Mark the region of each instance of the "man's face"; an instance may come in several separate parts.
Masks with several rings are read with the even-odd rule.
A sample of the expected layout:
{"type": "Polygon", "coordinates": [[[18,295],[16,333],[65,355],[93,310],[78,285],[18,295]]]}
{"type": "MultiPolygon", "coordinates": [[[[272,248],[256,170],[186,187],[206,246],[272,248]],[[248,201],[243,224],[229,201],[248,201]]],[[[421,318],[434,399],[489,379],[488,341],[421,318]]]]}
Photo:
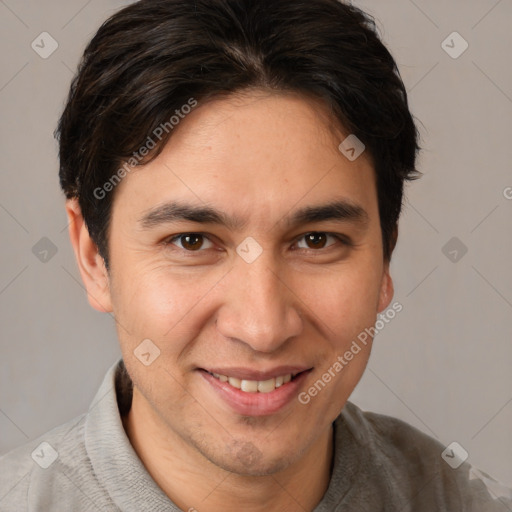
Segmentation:
{"type": "Polygon", "coordinates": [[[394,291],[383,256],[374,170],[365,153],[351,163],[337,148],[346,135],[333,129],[322,104],[293,95],[266,95],[254,92],[197,106],[179,125],[159,158],[126,176],[115,192],[109,240],[110,268],[110,299],[116,319],[123,357],[137,394],[156,425],[166,433],[170,444],[180,441],[187,449],[230,471],[248,474],[268,474],[289,466],[326,434],[362,375],[369,357],[371,341],[307,403],[298,399],[344,354],[362,331],[375,323],[377,313],[388,306],[394,291]],[[161,351],[159,357],[146,367],[133,352],[147,338],[161,351]],[[216,215],[188,215],[194,208],[218,211],[216,215]],[[342,202],[353,208],[311,211],[342,202]],[[258,392],[238,390],[240,385],[254,391],[254,381],[263,381],[258,392]],[[214,373],[232,378],[227,382],[210,374],[214,373]],[[291,381],[273,389],[278,384],[297,373],[291,381]]]}

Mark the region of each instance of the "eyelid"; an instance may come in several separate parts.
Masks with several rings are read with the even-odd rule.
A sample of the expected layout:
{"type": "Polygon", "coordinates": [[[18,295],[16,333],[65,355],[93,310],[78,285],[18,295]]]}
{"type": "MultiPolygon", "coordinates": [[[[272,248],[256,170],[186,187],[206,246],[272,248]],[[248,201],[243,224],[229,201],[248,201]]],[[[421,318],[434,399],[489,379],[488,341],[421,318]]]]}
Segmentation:
{"type": "MultiPolygon", "coordinates": [[[[212,245],[213,242],[208,235],[200,232],[182,232],[167,238],[163,242],[164,245],[175,245],[174,242],[187,235],[200,235],[203,239],[208,240],[212,245]]],[[[205,249],[201,248],[195,251],[187,250],[182,247],[176,246],[180,250],[189,253],[194,253],[203,251],[207,249],[211,249],[213,247],[209,247],[205,249]]]]}
{"type": "MultiPolygon", "coordinates": [[[[343,245],[347,246],[351,246],[353,245],[350,239],[343,235],[326,231],[309,231],[302,234],[295,239],[295,243],[297,243],[303,239],[307,236],[311,234],[323,234],[334,238],[343,245]]],[[[322,249],[327,249],[336,244],[331,244],[325,247],[319,249],[305,248],[300,248],[297,250],[302,250],[316,252],[321,252],[322,249]]]]}

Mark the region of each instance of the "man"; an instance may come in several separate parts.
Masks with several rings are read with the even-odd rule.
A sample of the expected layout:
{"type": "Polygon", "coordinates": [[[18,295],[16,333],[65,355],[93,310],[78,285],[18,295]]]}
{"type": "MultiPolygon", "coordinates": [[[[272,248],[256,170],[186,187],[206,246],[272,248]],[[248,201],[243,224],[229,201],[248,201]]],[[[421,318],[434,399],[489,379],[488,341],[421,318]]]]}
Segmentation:
{"type": "Polygon", "coordinates": [[[122,10],[104,23],[86,49],[58,127],[61,184],[66,196],[70,238],[91,306],[114,315],[123,358],[111,367],[88,413],[1,458],[0,510],[245,511],[512,511],[509,492],[464,462],[453,469],[441,457],[444,446],[399,420],[361,411],[347,400],[368,364],[377,315],[397,310],[389,266],[397,238],[404,180],[416,178],[417,134],[394,61],[377,36],[370,19],[354,7],[332,0],[142,0],[122,10]]]}

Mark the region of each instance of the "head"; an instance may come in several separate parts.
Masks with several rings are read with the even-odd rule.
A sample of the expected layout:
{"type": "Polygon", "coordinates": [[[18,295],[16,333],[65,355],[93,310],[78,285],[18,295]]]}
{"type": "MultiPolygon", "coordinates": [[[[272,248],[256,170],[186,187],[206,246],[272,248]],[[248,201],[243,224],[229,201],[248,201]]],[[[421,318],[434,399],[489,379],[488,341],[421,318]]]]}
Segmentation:
{"type": "Polygon", "coordinates": [[[404,182],[416,178],[417,131],[407,105],[407,96],[392,56],[380,41],[371,19],[355,7],[332,0],[143,0],[125,8],[104,23],[85,50],[57,131],[60,145],[60,183],[66,195],[71,238],[90,302],[97,310],[114,312],[122,353],[135,390],[159,424],[211,462],[234,472],[267,475],[292,463],[312,446],[337,416],[364,371],[371,349],[371,339],[308,404],[296,399],[238,406],[223,394],[210,372],[269,381],[275,372],[298,374],[289,385],[297,396],[319,379],[391,302],[394,290],[388,267],[397,238],[404,182]],[[159,349],[159,357],[146,366],[136,355],[142,340],[159,349]],[[365,150],[356,158],[339,145],[348,138],[365,150]]]}

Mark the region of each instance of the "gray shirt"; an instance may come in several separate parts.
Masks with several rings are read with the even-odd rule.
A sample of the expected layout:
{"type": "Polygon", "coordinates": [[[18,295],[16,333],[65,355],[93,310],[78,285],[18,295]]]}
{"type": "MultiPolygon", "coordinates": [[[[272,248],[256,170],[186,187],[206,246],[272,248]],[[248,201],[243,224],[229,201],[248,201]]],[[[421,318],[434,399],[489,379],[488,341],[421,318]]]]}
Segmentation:
{"type": "MultiPolygon", "coordinates": [[[[72,512],[88,511],[179,512],[178,507],[168,498],[151,477],[134,451],[124,430],[121,418],[129,409],[131,402],[131,383],[121,358],[110,368],[87,413],[0,457],[0,511],[12,512],[59,511],[72,512]]],[[[398,419],[362,411],[349,401],[334,423],[334,456],[330,484],[321,502],[313,512],[385,511],[394,512],[453,512],[457,511],[488,512],[512,512],[512,493],[485,474],[457,459],[457,450],[448,451],[442,456],[445,447],[425,434],[398,419]]],[[[190,504],[199,512],[207,512],[207,504],[190,504]]]]}

